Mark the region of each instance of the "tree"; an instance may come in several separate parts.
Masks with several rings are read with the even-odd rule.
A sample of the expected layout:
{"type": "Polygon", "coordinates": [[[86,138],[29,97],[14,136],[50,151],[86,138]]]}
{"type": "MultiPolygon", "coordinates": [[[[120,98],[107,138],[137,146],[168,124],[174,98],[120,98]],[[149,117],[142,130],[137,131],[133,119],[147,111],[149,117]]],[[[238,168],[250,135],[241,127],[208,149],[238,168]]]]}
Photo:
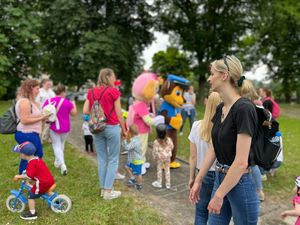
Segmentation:
{"type": "Polygon", "coordinates": [[[89,1],[57,0],[43,5],[44,11],[43,15],[44,25],[42,32],[47,54],[50,62],[44,64],[44,69],[53,74],[54,80],[59,80],[63,77],[65,82],[71,84],[78,84],[82,83],[89,78],[95,80],[101,67],[111,67],[116,72],[117,76],[128,83],[130,82],[132,75],[141,69],[139,62],[142,50],[153,41],[153,36],[149,29],[153,26],[153,19],[149,12],[151,8],[150,5],[143,1],[126,0],[126,1],[109,0],[89,1]]]}
{"type": "Polygon", "coordinates": [[[0,24],[0,32],[1,30],[0,39],[0,75],[2,81],[0,85],[0,97],[4,95],[4,98],[12,98],[15,94],[16,88],[22,77],[30,74],[34,76],[38,68],[38,63],[41,52],[40,51],[40,39],[38,35],[38,31],[41,25],[41,22],[37,12],[38,2],[37,0],[25,0],[21,1],[9,0],[2,0],[0,3],[0,13],[1,17],[0,24]]]}
{"type": "Polygon", "coordinates": [[[190,62],[188,58],[184,53],[180,53],[178,49],[174,47],[168,47],[166,51],[160,51],[156,53],[155,54],[152,59],[153,63],[152,66],[152,70],[155,71],[160,71],[158,72],[165,75],[168,74],[174,74],[185,77],[188,77],[192,72],[190,68],[190,62]]]}
{"type": "Polygon", "coordinates": [[[268,66],[270,78],[277,82],[281,83],[281,87],[280,91],[284,93],[285,99],[286,102],[290,102],[292,92],[300,89],[300,63],[299,59],[300,53],[300,2],[295,0],[274,0],[261,12],[263,15],[263,19],[255,34],[257,44],[254,48],[258,49],[260,60],[268,66]]]}
{"type": "Polygon", "coordinates": [[[195,73],[199,75],[199,85],[202,92],[201,99],[204,95],[204,85],[206,81],[208,63],[213,59],[217,58],[224,54],[237,54],[239,50],[237,46],[242,36],[252,28],[252,21],[256,14],[256,9],[260,4],[260,0],[239,1],[227,0],[229,1],[211,0],[200,1],[186,0],[172,0],[170,1],[156,0],[155,3],[157,15],[159,21],[158,25],[158,29],[166,33],[172,33],[179,37],[179,41],[184,51],[188,51],[195,56],[194,60],[196,64],[195,73]]]}

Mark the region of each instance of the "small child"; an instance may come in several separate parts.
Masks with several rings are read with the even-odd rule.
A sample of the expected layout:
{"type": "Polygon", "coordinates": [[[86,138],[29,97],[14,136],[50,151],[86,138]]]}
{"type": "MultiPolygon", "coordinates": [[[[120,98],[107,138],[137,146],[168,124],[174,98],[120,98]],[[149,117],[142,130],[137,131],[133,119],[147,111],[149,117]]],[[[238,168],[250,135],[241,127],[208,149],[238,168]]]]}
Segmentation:
{"type": "Polygon", "coordinates": [[[287,217],[285,216],[293,216],[298,217],[296,222],[295,225],[300,225],[300,176],[298,176],[295,181],[296,186],[296,190],[297,190],[296,194],[293,198],[292,202],[293,202],[294,209],[292,210],[287,210],[281,213],[281,218],[283,219],[287,217]]]}
{"type": "Polygon", "coordinates": [[[28,161],[28,165],[25,172],[21,175],[14,175],[14,181],[17,181],[19,179],[29,179],[35,182],[32,187],[28,194],[28,201],[29,211],[22,213],[20,217],[25,220],[32,220],[37,219],[37,214],[35,210],[35,199],[39,198],[43,194],[49,191],[51,187],[55,184],[53,177],[51,173],[42,159],[33,155],[36,151],[36,147],[30,142],[27,141],[23,143],[14,147],[12,151],[20,153],[21,158],[28,161]]]}
{"type": "Polygon", "coordinates": [[[153,157],[157,162],[157,180],[152,183],[152,186],[159,188],[162,188],[162,169],[164,168],[165,172],[166,186],[167,190],[171,188],[170,175],[170,159],[172,155],[172,150],[174,146],[172,140],[168,137],[166,136],[166,132],[167,128],[165,124],[159,124],[156,126],[157,138],[153,144],[153,149],[152,153],[153,157]]]}
{"type": "Polygon", "coordinates": [[[82,117],[83,121],[82,128],[84,135],[85,145],[85,149],[88,154],[89,152],[89,147],[90,149],[90,153],[93,154],[94,154],[93,145],[93,138],[92,134],[89,129],[89,122],[88,124],[90,117],[90,116],[86,114],[85,113],[82,117]]]}
{"type": "Polygon", "coordinates": [[[129,186],[134,186],[137,190],[141,190],[142,188],[142,166],[144,162],[144,160],[141,147],[142,145],[140,138],[138,134],[138,127],[135,125],[131,125],[129,128],[129,136],[128,134],[126,140],[123,141],[123,145],[124,149],[128,151],[128,158],[127,163],[125,166],[126,171],[129,177],[130,177],[126,184],[129,186]]]}

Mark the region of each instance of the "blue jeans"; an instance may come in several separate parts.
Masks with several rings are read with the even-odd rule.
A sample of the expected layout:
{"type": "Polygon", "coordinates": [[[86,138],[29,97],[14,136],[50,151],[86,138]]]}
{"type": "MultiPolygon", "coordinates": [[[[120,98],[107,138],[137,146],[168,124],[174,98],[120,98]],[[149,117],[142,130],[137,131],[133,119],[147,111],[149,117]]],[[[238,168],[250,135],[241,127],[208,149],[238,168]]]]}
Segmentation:
{"type": "Polygon", "coordinates": [[[262,185],[261,174],[259,167],[256,165],[251,167],[252,173],[251,172],[253,180],[257,191],[259,191],[263,189],[262,185]]]}
{"type": "Polygon", "coordinates": [[[184,131],[183,130],[184,125],[187,118],[189,118],[190,126],[190,131],[191,129],[195,119],[195,113],[196,115],[195,109],[190,109],[189,111],[185,111],[183,108],[181,111],[182,121],[183,119],[182,124],[182,125],[180,129],[180,132],[184,131]]]}
{"type": "Polygon", "coordinates": [[[120,125],[108,125],[103,132],[93,135],[96,148],[98,165],[98,171],[100,186],[101,189],[112,189],[113,187],[114,181],[118,167],[119,162],[120,144],[121,140],[120,133],[120,125]]]}
{"type": "MultiPolygon", "coordinates": [[[[32,143],[36,148],[36,152],[34,155],[39,157],[40,158],[44,157],[43,156],[43,149],[41,141],[38,133],[33,132],[29,133],[24,133],[20,131],[17,131],[15,134],[15,139],[18,144],[20,144],[26,141],[28,141],[32,143]]],[[[22,174],[23,171],[26,170],[28,164],[27,160],[21,159],[19,167],[19,174],[22,174]]]]}
{"type": "Polygon", "coordinates": [[[195,225],[206,225],[208,220],[208,214],[209,216],[208,210],[207,208],[211,198],[211,194],[213,189],[215,176],[215,172],[213,171],[209,171],[203,180],[200,192],[200,199],[197,204],[196,202],[195,213],[195,225]]]}
{"type": "MultiPolygon", "coordinates": [[[[255,188],[251,174],[247,173],[243,174],[239,181],[236,185],[224,198],[224,199],[220,214],[209,214],[209,225],[229,225],[231,217],[233,217],[233,221],[235,225],[256,225],[258,221],[259,209],[259,200],[255,188]]],[[[216,175],[213,192],[212,197],[224,179],[226,174],[218,172],[216,172],[216,175]]]]}

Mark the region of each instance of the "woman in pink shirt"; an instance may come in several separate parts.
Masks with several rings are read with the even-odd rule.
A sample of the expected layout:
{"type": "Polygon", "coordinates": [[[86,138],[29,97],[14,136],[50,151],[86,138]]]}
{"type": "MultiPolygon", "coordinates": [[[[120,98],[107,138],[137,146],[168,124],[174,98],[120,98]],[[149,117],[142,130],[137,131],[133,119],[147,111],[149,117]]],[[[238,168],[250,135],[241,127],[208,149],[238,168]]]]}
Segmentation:
{"type": "Polygon", "coordinates": [[[43,106],[44,107],[49,104],[53,104],[56,109],[56,121],[50,124],[50,136],[52,141],[52,145],[55,157],[54,167],[61,169],[61,175],[67,175],[67,169],[64,158],[64,149],[66,140],[69,133],[71,129],[70,115],[74,117],[77,113],[77,109],[75,103],[70,101],[70,100],[65,98],[66,96],[66,89],[64,85],[58,84],[55,90],[57,96],[50,99],[46,100],[43,106]]]}
{"type": "MultiPolygon", "coordinates": [[[[34,155],[42,159],[43,155],[42,145],[39,134],[40,136],[42,129],[42,124],[50,115],[43,115],[40,109],[39,103],[35,101],[36,97],[39,92],[39,81],[31,79],[26,79],[28,80],[23,81],[20,87],[18,95],[18,100],[16,104],[16,112],[19,122],[15,136],[15,140],[20,144],[26,141],[28,141],[34,144],[37,150],[34,155]]],[[[21,159],[19,167],[19,175],[26,169],[28,162],[25,160],[21,159]]]]}

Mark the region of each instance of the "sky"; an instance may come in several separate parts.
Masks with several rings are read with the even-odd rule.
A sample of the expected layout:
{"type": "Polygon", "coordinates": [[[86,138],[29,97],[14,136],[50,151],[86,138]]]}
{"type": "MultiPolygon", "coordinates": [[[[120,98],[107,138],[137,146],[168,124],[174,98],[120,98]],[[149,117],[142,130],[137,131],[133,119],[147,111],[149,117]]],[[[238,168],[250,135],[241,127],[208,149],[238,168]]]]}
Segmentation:
{"type": "MultiPolygon", "coordinates": [[[[169,36],[160,32],[154,32],[154,35],[156,39],[153,42],[150,46],[143,51],[143,58],[145,61],[144,69],[146,69],[146,70],[150,68],[152,64],[152,58],[155,53],[159,51],[165,51],[167,47],[169,44],[169,36]]],[[[247,79],[262,81],[266,76],[267,72],[266,66],[265,65],[261,65],[254,71],[249,71],[244,74],[247,79]]]]}

